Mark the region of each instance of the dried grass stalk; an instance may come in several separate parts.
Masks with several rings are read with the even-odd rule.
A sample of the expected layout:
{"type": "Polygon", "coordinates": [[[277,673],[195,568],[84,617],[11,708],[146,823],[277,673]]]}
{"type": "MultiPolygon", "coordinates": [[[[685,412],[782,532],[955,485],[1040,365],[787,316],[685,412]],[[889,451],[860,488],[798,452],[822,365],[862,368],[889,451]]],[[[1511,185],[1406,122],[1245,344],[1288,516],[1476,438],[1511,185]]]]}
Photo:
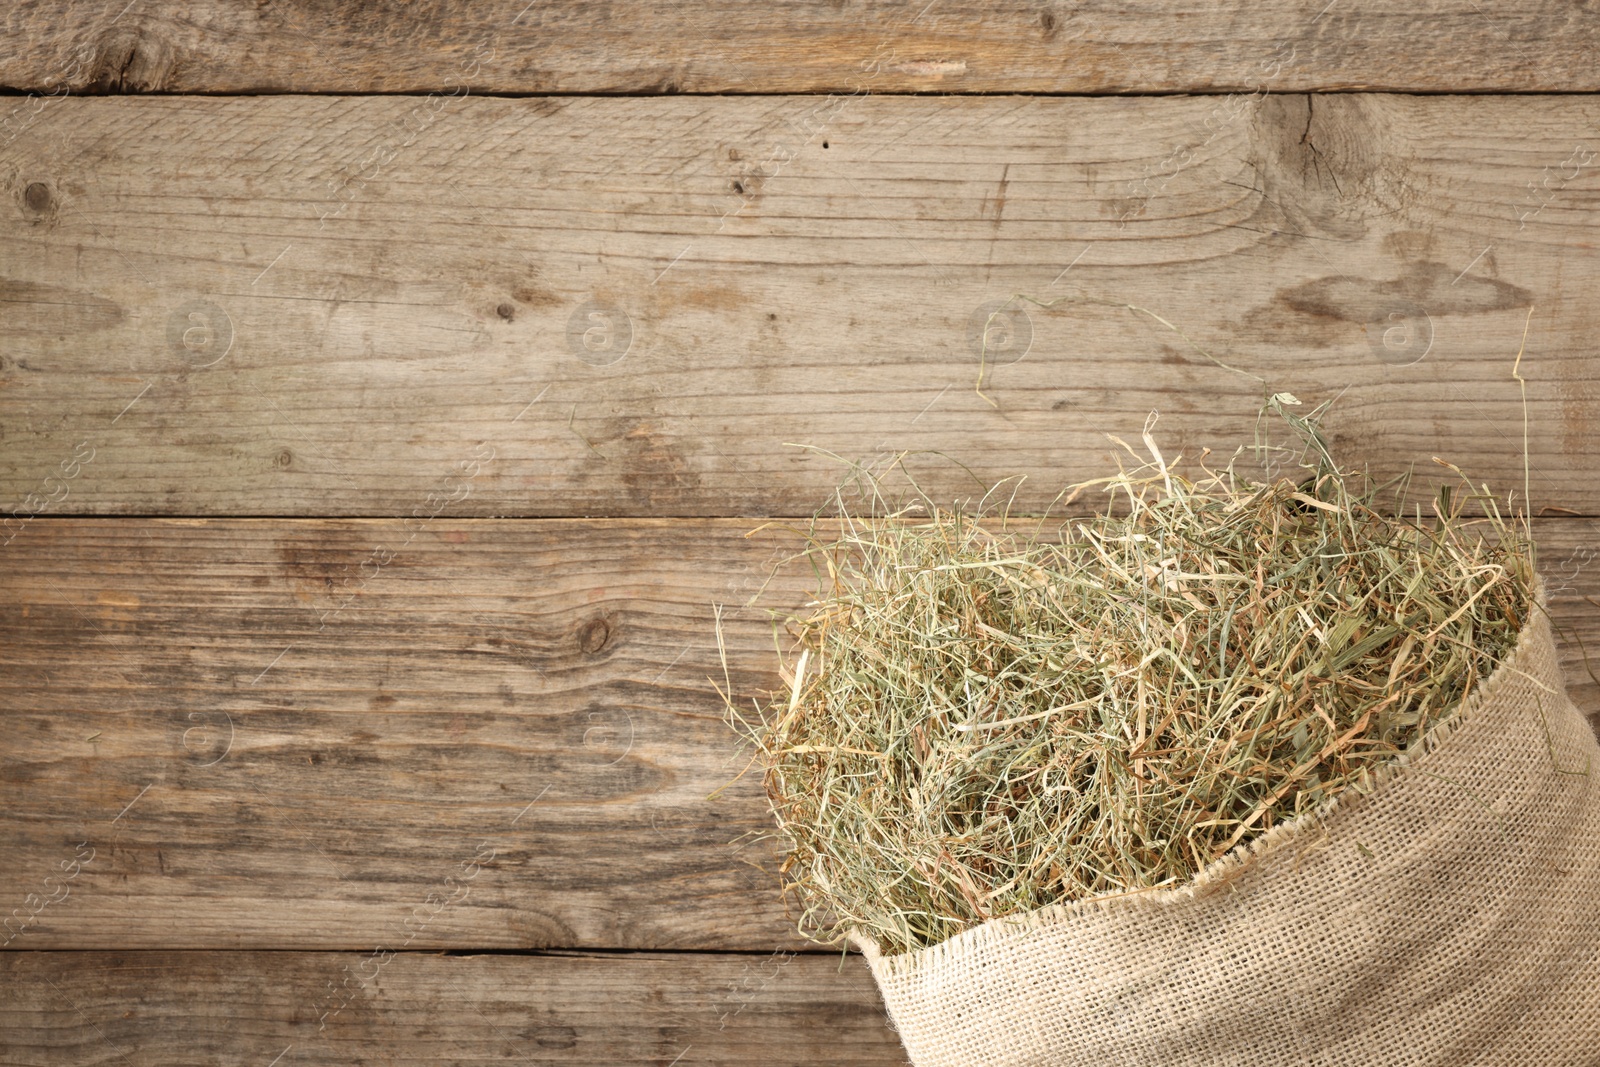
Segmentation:
{"type": "MultiPolygon", "coordinates": [[[[1530,604],[1533,554],[1525,523],[1503,521],[1488,490],[1441,491],[1430,518],[1380,508],[1385,486],[1335,467],[1314,421],[1286,414],[1279,397],[1273,403],[1302,434],[1304,478],[1258,482],[1199,462],[1195,480],[1164,459],[1146,427],[1147,459],[1118,441],[1140,464],[1072,491],[1103,488],[1108,508],[1087,519],[1035,521],[914,504],[871,518],[843,517],[844,537],[808,543],[823,586],[805,617],[787,619],[796,650],[782,671],[790,687],[743,713],[729,702],[730,721],[753,743],[787,854],[782,869],[800,909],[800,932],[828,943],[860,930],[891,954],[933,944],[984,920],[1057,903],[1178,885],[1232,848],[1369,780],[1370,769],[1417,744],[1510,650],[1530,604]],[[1487,517],[1466,517],[1470,499],[1487,517]]],[[[866,477],[873,501],[882,506],[881,481],[866,477]]]]}

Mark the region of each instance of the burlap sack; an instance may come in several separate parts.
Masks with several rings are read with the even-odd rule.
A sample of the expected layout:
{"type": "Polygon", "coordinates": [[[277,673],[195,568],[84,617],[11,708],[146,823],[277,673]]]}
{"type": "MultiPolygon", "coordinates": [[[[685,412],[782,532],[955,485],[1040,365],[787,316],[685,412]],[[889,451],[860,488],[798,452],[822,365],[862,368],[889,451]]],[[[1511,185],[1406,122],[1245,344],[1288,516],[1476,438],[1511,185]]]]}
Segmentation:
{"type": "Polygon", "coordinates": [[[924,950],[886,957],[862,937],[851,939],[867,957],[894,1023],[916,1067],[1155,1067],[1314,1064],[1342,1067],[1600,1065],[1600,751],[1589,725],[1566,695],[1541,592],[1511,658],[1410,756],[1388,767],[1368,796],[1351,792],[1219,860],[1183,889],[1084,901],[988,922],[924,950]]]}

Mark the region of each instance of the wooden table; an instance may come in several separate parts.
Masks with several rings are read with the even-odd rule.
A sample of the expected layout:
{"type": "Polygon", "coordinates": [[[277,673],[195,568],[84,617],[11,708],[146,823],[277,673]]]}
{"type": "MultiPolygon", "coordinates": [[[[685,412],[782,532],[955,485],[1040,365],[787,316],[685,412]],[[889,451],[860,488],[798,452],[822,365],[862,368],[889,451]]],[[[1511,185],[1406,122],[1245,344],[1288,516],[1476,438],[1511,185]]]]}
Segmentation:
{"type": "Polygon", "coordinates": [[[782,563],[849,469],[899,452],[923,489],[948,502],[1021,474],[1013,509],[1043,509],[1067,483],[1101,475],[1154,411],[1169,455],[1248,446],[1265,395],[1335,401],[1326,426],[1340,455],[1385,477],[1416,466],[1415,498],[1429,500],[1447,458],[1520,508],[1528,493],[1574,698],[1600,712],[1600,565],[1600,255],[1600,25],[1555,0],[1255,5],[1174,3],[584,4],[555,0],[396,4],[43,0],[0,13],[0,303],[0,905],[9,915],[0,963],[0,1063],[229,1063],[898,1064],[904,1056],[862,962],[800,940],[780,897],[764,796],[726,724],[713,681],[748,700],[778,686],[770,615],[804,603],[810,577],[782,563]]]}

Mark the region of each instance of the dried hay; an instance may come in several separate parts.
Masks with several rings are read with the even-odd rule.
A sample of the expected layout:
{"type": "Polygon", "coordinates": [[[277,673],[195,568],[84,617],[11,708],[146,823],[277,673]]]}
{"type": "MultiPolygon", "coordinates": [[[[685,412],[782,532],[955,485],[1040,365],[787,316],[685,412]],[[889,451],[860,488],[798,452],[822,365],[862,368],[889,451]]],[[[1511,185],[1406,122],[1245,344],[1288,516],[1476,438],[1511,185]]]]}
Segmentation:
{"type": "Polygon", "coordinates": [[[1429,518],[1383,509],[1379,498],[1404,499],[1404,482],[1384,485],[1336,468],[1313,414],[1292,416],[1281,393],[1270,404],[1299,434],[1302,478],[1258,481],[1198,461],[1192,477],[1164,459],[1146,426],[1147,458],[1119,440],[1138,466],[1074,488],[1066,503],[1097,487],[1108,495],[1107,509],[1088,518],[1040,520],[939,508],[928,501],[887,508],[880,476],[855,469],[877,516],[844,517],[825,540],[815,522],[805,554],[818,568],[821,590],[805,616],[786,620],[796,648],[781,670],[789,688],[744,712],[728,701],[729,720],[753,745],[787,854],[782,867],[806,937],[833,943],[858,930],[890,954],[930,945],[991,918],[1080,899],[1177,886],[1230,849],[1369,780],[1372,768],[1419,743],[1509,652],[1529,608],[1533,562],[1526,525],[1503,520],[1488,489],[1441,490],[1429,518]],[[1486,517],[1464,514],[1470,500],[1486,517]]]}

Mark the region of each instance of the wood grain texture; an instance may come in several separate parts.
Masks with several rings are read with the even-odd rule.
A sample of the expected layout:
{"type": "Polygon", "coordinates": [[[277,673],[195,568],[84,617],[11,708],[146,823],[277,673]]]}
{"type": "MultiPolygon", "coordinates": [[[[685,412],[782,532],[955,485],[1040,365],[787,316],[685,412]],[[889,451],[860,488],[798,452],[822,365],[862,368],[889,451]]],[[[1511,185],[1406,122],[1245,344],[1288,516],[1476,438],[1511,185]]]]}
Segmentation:
{"type": "Polygon", "coordinates": [[[776,956],[672,955],[435,956],[413,953],[121,952],[0,953],[0,1062],[7,1064],[255,1065],[535,1063],[696,1067],[700,1065],[886,1067],[906,1062],[863,961],[827,955],[776,956]]]}
{"type": "Polygon", "coordinates": [[[310,0],[261,4],[50,0],[12,6],[0,23],[0,85],[44,92],[61,84],[82,91],[394,93],[465,86],[487,93],[1008,92],[1157,92],[1273,88],[1296,90],[1360,88],[1429,91],[1593,91],[1600,83],[1593,57],[1600,45],[1594,11],[1586,4],[1515,0],[1490,6],[1467,0],[1410,0],[1377,8],[1341,0],[1262,5],[1235,0],[1190,6],[1167,0],[1040,0],[996,5],[969,0],[901,0],[869,4],[832,0],[746,5],[503,0],[416,0],[408,3],[310,0]]]}
{"type": "Polygon", "coordinates": [[[1251,439],[1264,390],[1290,390],[1308,403],[1339,397],[1328,428],[1343,457],[1390,474],[1442,454],[1504,492],[1522,483],[1523,408],[1512,366],[1524,336],[1534,503],[1600,512],[1600,314],[1596,310],[1600,101],[1588,98],[1347,96],[1313,98],[737,98],[468,100],[432,105],[398,98],[62,99],[0,153],[1,237],[0,510],[8,514],[415,515],[525,516],[809,514],[843,473],[800,443],[860,461],[905,448],[930,491],[947,498],[1011,475],[1027,475],[1018,501],[1036,507],[1110,462],[1109,432],[1133,441],[1153,410],[1165,442],[1230,450],[1251,439]],[[1014,302],[981,334],[989,312],[1018,292],[1055,305],[1014,302]]]}
{"type": "MultiPolygon", "coordinates": [[[[724,604],[732,690],[744,698],[778,688],[767,608],[798,609],[814,586],[808,568],[784,566],[755,607],[744,606],[798,540],[777,530],[747,539],[748,522],[439,520],[411,535],[401,523],[368,521],[40,519],[9,547],[0,579],[0,706],[3,712],[0,896],[12,948],[567,948],[769,950],[800,947],[779,902],[771,843],[745,837],[771,825],[754,773],[708,801],[744,767],[720,715],[712,604],[724,604]]],[[[1549,518],[1537,530],[1570,689],[1586,713],[1600,712],[1600,688],[1582,664],[1581,647],[1600,660],[1600,522],[1549,518]]]]}

